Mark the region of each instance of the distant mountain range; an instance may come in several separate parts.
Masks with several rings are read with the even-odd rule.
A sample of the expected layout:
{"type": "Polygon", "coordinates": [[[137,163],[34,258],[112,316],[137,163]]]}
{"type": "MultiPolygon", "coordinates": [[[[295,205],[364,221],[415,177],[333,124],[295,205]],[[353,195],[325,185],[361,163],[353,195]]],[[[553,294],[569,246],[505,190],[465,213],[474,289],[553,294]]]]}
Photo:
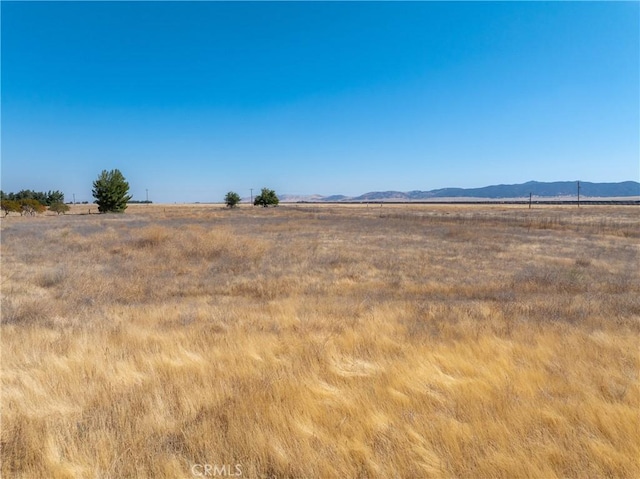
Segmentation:
{"type": "MultiPolygon", "coordinates": [[[[547,182],[530,181],[522,184],[504,185],[495,185],[478,188],[447,188],[425,191],[418,190],[406,192],[393,191],[371,192],[355,197],[340,195],[325,196],[317,195],[304,196],[284,195],[280,196],[281,202],[326,202],[371,201],[375,202],[386,201],[416,201],[435,200],[448,198],[455,199],[473,198],[478,199],[503,199],[528,198],[530,194],[537,198],[564,198],[577,196],[577,181],[547,182]]],[[[617,183],[602,183],[580,182],[580,197],[603,198],[640,197],[640,183],[635,181],[626,181],[617,183]]]]}

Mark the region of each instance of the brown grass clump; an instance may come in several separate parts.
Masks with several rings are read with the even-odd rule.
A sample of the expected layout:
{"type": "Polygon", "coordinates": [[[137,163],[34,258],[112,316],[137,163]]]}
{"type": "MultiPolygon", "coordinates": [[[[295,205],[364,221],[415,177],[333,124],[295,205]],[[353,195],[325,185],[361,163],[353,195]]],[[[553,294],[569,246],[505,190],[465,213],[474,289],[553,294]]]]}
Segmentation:
{"type": "Polygon", "coordinates": [[[131,207],[125,215],[68,215],[56,217],[2,219],[1,456],[3,477],[277,477],[640,477],[640,386],[639,373],[640,291],[636,207],[548,207],[535,210],[495,206],[282,206],[276,209],[242,207],[234,212],[211,206],[144,206],[131,207]]]}

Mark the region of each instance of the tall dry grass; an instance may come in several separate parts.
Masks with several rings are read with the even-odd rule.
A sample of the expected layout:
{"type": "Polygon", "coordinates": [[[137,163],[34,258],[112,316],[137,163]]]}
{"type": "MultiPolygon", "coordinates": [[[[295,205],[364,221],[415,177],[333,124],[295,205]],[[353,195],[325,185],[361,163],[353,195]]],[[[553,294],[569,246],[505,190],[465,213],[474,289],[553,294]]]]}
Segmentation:
{"type": "Polygon", "coordinates": [[[286,206],[278,209],[138,206],[119,216],[96,215],[2,219],[2,411],[1,453],[3,477],[188,477],[241,474],[245,477],[634,477],[640,476],[640,393],[638,345],[640,326],[637,209],[633,207],[545,208],[530,212],[516,207],[385,206],[381,208],[286,206]]]}

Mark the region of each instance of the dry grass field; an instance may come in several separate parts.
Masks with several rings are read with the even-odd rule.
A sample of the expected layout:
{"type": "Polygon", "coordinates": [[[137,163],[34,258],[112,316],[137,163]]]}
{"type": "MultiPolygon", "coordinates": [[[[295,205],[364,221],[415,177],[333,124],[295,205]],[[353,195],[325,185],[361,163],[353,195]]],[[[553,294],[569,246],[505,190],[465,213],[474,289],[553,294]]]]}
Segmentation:
{"type": "Polygon", "coordinates": [[[216,205],[168,206],[131,206],[124,215],[86,215],[86,204],[66,216],[12,217],[1,219],[2,288],[1,361],[1,470],[3,478],[181,478],[238,476],[254,478],[399,478],[640,477],[640,384],[639,375],[640,291],[640,219],[637,206],[537,207],[417,205],[353,206],[284,205],[273,210],[243,206],[233,212],[216,205]]]}

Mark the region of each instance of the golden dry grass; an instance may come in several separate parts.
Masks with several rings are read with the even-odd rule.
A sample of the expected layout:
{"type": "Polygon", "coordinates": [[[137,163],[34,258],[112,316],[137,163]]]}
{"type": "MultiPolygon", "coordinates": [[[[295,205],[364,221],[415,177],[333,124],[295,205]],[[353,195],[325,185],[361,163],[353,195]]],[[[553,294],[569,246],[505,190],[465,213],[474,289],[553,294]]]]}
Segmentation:
{"type": "Polygon", "coordinates": [[[350,206],[289,205],[274,209],[244,207],[230,212],[217,206],[131,206],[125,215],[79,215],[2,219],[2,424],[1,441],[2,477],[100,478],[221,476],[242,473],[242,477],[506,477],[640,477],[640,395],[638,334],[640,330],[639,225],[637,207],[547,207],[528,210],[521,207],[420,205],[350,206]]]}

